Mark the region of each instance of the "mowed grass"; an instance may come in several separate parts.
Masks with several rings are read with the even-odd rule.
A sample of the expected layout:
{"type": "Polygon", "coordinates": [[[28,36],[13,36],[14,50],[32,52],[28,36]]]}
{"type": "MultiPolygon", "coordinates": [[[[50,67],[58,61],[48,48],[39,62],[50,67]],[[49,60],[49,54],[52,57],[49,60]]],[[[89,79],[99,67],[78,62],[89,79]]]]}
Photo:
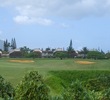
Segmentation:
{"type": "MultiPolygon", "coordinates": [[[[22,79],[22,78],[25,74],[26,73],[30,71],[35,70],[39,72],[39,73],[43,75],[44,79],[45,78],[49,77],[50,73],[48,72],[53,71],[60,71],[64,70],[68,71],[69,69],[69,71],[76,70],[110,70],[110,60],[94,60],[82,59],[84,60],[80,59],[62,59],[64,60],[56,59],[34,59],[34,61],[35,62],[29,63],[24,63],[14,62],[10,62],[10,60],[13,60],[9,58],[0,58],[0,75],[2,75],[7,81],[11,82],[12,85],[16,86],[16,84],[18,84],[22,79]],[[96,62],[92,64],[85,64],[87,65],[77,63],[77,61],[81,61],[79,60],[83,61],[87,61],[96,62]]],[[[29,60],[33,60],[33,59],[27,59],[29,60]]],[[[21,59],[19,60],[23,60],[25,59],[21,59]]],[[[14,59],[14,60],[18,60],[16,59],[14,59]]]]}

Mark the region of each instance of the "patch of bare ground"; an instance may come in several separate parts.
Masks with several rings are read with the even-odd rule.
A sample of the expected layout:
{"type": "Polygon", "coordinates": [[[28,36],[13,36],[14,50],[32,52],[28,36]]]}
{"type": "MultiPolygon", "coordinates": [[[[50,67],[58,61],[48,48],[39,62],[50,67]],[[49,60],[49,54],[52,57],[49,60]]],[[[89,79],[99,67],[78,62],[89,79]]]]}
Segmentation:
{"type": "Polygon", "coordinates": [[[35,61],[31,60],[9,60],[9,62],[13,62],[22,63],[33,63],[35,61]]]}
{"type": "Polygon", "coordinates": [[[90,64],[94,64],[96,62],[86,61],[76,61],[76,63],[86,65],[90,64]]]}

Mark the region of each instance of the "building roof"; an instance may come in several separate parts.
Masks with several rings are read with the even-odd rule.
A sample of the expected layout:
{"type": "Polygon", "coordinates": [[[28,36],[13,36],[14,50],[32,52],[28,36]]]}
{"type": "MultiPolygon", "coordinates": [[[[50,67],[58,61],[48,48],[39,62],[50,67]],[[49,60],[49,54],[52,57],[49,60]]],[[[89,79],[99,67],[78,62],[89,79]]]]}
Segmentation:
{"type": "Polygon", "coordinates": [[[57,48],[57,50],[56,48],[54,52],[61,51],[65,51],[61,48],[57,48]]]}
{"type": "Polygon", "coordinates": [[[20,49],[14,49],[10,50],[9,54],[15,52],[20,52],[20,49]]]}
{"type": "Polygon", "coordinates": [[[42,53],[53,53],[53,51],[42,51],[42,53]]]}

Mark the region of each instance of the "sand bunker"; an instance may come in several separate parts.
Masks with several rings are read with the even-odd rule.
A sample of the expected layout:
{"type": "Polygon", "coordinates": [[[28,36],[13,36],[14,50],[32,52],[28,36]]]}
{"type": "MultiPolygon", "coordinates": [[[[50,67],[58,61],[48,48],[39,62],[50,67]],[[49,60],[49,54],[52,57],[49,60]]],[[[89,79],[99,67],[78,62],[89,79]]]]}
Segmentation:
{"type": "Polygon", "coordinates": [[[84,61],[76,61],[76,63],[81,64],[85,64],[83,65],[90,64],[94,64],[96,62],[84,61]]]}
{"type": "Polygon", "coordinates": [[[35,61],[31,60],[10,60],[8,61],[13,62],[24,63],[33,63],[35,61]]]}

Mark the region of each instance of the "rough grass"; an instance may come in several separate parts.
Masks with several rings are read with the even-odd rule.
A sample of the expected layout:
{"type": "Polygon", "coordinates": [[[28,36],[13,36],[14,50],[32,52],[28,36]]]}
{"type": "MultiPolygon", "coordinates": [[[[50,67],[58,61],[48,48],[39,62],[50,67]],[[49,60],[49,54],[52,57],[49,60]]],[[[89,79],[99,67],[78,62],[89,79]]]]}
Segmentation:
{"type": "Polygon", "coordinates": [[[110,86],[109,81],[110,83],[110,70],[106,71],[108,70],[102,71],[104,70],[75,70],[71,71],[52,71],[48,72],[52,75],[54,76],[52,78],[51,76],[48,80],[47,78],[47,85],[48,83],[51,89],[51,91],[52,89],[54,93],[58,93],[61,94],[62,92],[62,90],[64,90],[63,86],[64,86],[68,87],[71,83],[76,81],[77,80],[78,80],[82,82],[84,86],[86,86],[90,80],[95,80],[99,78],[99,77],[103,80],[99,80],[102,81],[97,84],[100,86],[102,87],[100,88],[106,89],[104,88],[109,88],[110,86]]]}
{"type": "Polygon", "coordinates": [[[50,73],[54,76],[59,78],[63,81],[69,84],[72,83],[72,82],[77,80],[77,79],[81,81],[85,81],[89,79],[99,78],[97,77],[102,76],[110,76],[110,70],[106,71],[108,70],[105,71],[101,70],[79,70],[81,71],[77,70],[73,70],[75,71],[52,71],[48,72],[50,73]]]}

